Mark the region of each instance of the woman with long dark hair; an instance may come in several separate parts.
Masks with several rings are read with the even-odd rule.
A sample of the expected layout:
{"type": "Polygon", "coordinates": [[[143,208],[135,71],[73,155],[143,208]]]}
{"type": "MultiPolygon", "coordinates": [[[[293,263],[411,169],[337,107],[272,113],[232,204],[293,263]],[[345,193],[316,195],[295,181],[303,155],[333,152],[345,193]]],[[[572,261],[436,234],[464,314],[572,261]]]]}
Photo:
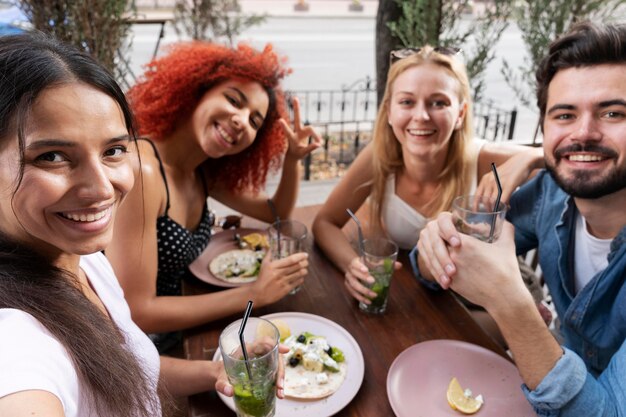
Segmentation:
{"type": "Polygon", "coordinates": [[[108,261],[101,252],[111,241],[115,216],[124,198],[133,186],[137,157],[131,112],[122,92],[110,74],[86,54],[39,33],[0,37],[0,416],[156,416],[162,413],[157,390],[159,383],[174,395],[186,395],[211,389],[219,378],[219,390],[232,394],[220,364],[207,361],[188,361],[171,358],[160,358],[153,344],[133,322],[121,288],[108,261]]]}

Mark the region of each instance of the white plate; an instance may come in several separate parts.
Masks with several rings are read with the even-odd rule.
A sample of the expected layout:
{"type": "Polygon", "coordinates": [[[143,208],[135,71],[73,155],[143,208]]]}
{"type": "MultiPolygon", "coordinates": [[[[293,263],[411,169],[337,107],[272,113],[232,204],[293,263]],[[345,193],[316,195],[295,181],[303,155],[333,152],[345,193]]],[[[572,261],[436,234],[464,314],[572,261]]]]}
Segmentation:
{"type": "MultiPolygon", "coordinates": [[[[290,327],[291,333],[296,335],[305,331],[325,337],[330,345],[340,348],[344,353],[346,359],[347,369],[346,378],[339,389],[334,394],[319,400],[294,400],[290,399],[276,400],[276,412],[275,417],[292,417],[296,415],[300,417],[328,417],[337,413],[351,401],[357,393],[362,383],[364,376],[364,361],[362,353],[355,339],[341,326],[321,316],[297,312],[285,312],[266,315],[261,317],[268,319],[281,319],[290,327]]],[[[235,407],[233,399],[217,392],[226,405],[234,411],[235,407]]],[[[214,356],[213,360],[221,360],[219,349],[214,356]]]]}

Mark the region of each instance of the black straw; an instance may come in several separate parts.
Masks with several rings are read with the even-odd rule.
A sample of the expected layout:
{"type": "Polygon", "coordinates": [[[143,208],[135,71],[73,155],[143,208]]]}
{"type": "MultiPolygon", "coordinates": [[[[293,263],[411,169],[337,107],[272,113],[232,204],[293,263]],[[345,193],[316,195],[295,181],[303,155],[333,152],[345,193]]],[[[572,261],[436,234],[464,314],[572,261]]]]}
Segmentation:
{"type": "Polygon", "coordinates": [[[495,163],[491,163],[492,172],[493,172],[498,190],[498,192],[493,210],[494,214],[491,224],[489,238],[489,242],[493,241],[493,236],[496,222],[497,218],[497,214],[500,203],[502,192],[502,188],[498,173],[496,167],[495,163]]]}
{"type": "Polygon", "coordinates": [[[249,360],[247,350],[245,346],[244,333],[245,327],[252,310],[253,302],[252,300],[249,300],[246,307],[242,321],[239,331],[239,338],[241,346],[245,364],[249,379],[252,380],[251,370],[249,364],[249,360]]]}

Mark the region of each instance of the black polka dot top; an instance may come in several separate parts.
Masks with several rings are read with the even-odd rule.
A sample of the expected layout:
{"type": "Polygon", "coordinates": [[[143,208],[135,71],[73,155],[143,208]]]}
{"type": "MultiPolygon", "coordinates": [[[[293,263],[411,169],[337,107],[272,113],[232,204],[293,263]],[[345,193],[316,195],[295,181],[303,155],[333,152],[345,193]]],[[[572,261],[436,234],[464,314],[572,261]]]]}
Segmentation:
{"type": "Polygon", "coordinates": [[[200,224],[195,231],[188,230],[169,217],[167,213],[157,219],[158,270],[157,275],[157,296],[170,295],[181,295],[181,281],[188,265],[196,259],[209,243],[214,219],[213,215],[205,203],[200,224]]]}
{"type": "MultiPolygon", "coordinates": [[[[181,281],[189,264],[195,260],[206,247],[210,241],[211,231],[215,219],[213,214],[208,208],[206,202],[203,210],[201,220],[196,230],[190,231],[169,217],[170,199],[167,181],[162,163],[155,146],[152,142],[148,141],[153,147],[156,156],[159,161],[161,173],[165,184],[167,195],[166,209],[164,214],[157,219],[157,236],[158,258],[157,285],[157,296],[182,295],[181,281]]],[[[203,184],[206,192],[206,184],[202,175],[203,184]]]]}

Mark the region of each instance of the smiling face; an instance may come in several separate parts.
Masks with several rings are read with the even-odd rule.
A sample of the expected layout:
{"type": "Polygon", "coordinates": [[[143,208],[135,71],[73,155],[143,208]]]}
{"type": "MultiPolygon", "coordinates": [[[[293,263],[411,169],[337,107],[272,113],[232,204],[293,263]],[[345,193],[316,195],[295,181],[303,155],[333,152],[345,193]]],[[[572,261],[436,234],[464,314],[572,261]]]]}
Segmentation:
{"type": "Polygon", "coordinates": [[[626,185],[626,64],[618,65],[609,64],[578,68],[571,68],[559,71],[550,82],[544,124],[544,150],[547,168],[560,186],[567,192],[575,197],[584,198],[598,198],[624,189],[626,185]]]}
{"type": "Polygon", "coordinates": [[[23,179],[15,191],[20,171],[17,133],[4,140],[0,149],[0,230],[12,238],[22,242],[44,256],[55,259],[68,255],[83,255],[103,250],[112,239],[114,216],[120,202],[133,185],[134,179],[131,163],[127,150],[129,138],[123,115],[117,102],[107,95],[84,84],[72,83],[44,90],[37,98],[26,123],[23,179]]]}
{"type": "Polygon", "coordinates": [[[208,157],[217,158],[227,155],[234,155],[249,147],[253,142],[259,130],[263,124],[269,108],[269,98],[267,93],[259,83],[251,81],[228,80],[213,87],[204,95],[196,107],[192,116],[192,124],[194,133],[200,146],[208,157]]]}
{"type": "Polygon", "coordinates": [[[429,63],[411,67],[398,76],[393,83],[389,105],[388,120],[397,139],[401,144],[404,153],[422,157],[432,156],[442,150],[446,150],[450,138],[454,130],[462,128],[466,105],[460,101],[460,84],[450,73],[440,66],[429,63]]]}

